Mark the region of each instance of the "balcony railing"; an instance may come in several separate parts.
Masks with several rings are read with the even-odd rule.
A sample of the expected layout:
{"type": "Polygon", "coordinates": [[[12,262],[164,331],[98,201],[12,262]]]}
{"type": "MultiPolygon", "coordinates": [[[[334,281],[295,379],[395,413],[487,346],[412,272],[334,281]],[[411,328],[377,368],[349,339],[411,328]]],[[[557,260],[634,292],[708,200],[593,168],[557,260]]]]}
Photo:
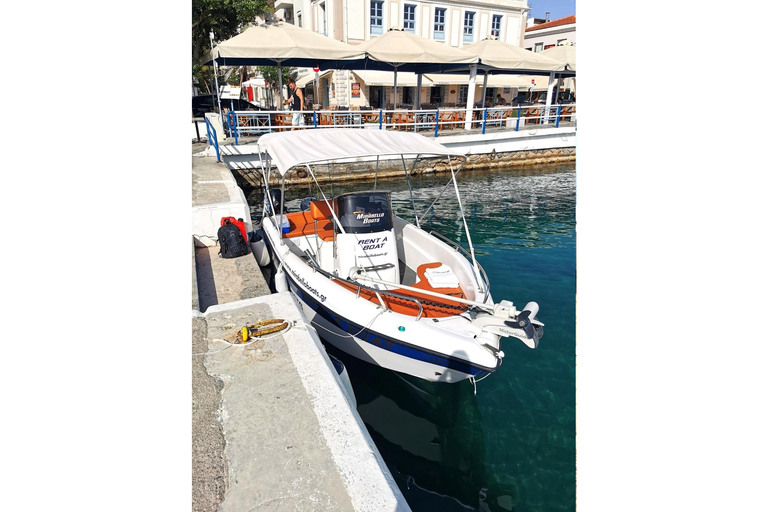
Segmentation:
{"type": "Polygon", "coordinates": [[[541,105],[501,106],[471,109],[471,117],[467,120],[467,108],[447,108],[412,110],[400,109],[352,110],[309,110],[298,113],[298,125],[293,124],[295,111],[229,111],[225,117],[225,129],[228,135],[234,137],[236,145],[239,139],[277,131],[312,129],[340,128],[410,131],[439,136],[446,133],[459,134],[458,130],[480,130],[482,134],[489,130],[518,130],[530,128],[559,127],[561,123],[575,122],[576,103],[557,105],[541,105]]]}

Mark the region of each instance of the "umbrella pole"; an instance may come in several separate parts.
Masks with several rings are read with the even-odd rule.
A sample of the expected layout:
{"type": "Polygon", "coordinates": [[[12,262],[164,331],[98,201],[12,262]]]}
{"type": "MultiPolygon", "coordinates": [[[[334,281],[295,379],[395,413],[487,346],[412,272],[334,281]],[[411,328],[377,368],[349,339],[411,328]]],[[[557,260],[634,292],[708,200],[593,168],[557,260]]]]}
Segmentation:
{"type": "Polygon", "coordinates": [[[393,108],[397,110],[397,101],[398,97],[397,92],[398,92],[397,85],[397,66],[395,66],[394,69],[394,91],[393,108]]]}
{"type": "Polygon", "coordinates": [[[422,74],[420,73],[418,74],[417,75],[417,85],[416,106],[416,110],[421,110],[421,100],[422,78],[422,74]]]}
{"type": "Polygon", "coordinates": [[[547,91],[546,110],[546,114],[544,118],[544,123],[549,123],[550,121],[549,116],[550,108],[552,104],[553,94],[553,90],[555,83],[555,73],[551,71],[549,78],[548,86],[547,91]]]}
{"type": "Polygon", "coordinates": [[[473,110],[474,104],[475,88],[477,68],[477,64],[472,64],[470,67],[470,75],[467,94],[467,102],[465,120],[465,130],[469,130],[472,128],[473,110]]]}
{"type": "Polygon", "coordinates": [[[482,90],[482,103],[483,107],[485,107],[486,97],[486,92],[488,77],[488,70],[486,69],[484,73],[484,78],[482,90]]]}
{"type": "Polygon", "coordinates": [[[281,61],[277,61],[278,76],[278,80],[279,90],[278,88],[279,96],[279,104],[277,107],[278,110],[283,111],[282,83],[281,61]]]}

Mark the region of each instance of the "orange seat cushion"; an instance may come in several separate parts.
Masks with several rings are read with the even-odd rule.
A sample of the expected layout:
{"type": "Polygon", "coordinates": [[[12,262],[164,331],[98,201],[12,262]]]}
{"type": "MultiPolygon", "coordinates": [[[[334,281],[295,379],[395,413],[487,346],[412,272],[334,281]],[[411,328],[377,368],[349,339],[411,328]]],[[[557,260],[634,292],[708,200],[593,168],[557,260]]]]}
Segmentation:
{"type": "Polygon", "coordinates": [[[315,230],[315,219],[310,211],[288,213],[284,216],[289,220],[289,231],[283,237],[288,238],[317,234],[322,240],[333,240],[333,231],[332,222],[326,220],[317,222],[317,233],[315,230]]]}

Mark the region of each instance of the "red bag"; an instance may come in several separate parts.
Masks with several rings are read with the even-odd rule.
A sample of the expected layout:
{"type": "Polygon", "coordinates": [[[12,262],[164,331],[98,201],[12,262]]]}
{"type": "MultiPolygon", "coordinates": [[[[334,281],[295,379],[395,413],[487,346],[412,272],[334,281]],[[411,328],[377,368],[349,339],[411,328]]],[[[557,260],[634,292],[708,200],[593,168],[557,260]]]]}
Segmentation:
{"type": "Polygon", "coordinates": [[[249,241],[244,221],[241,219],[236,219],[233,217],[223,217],[221,220],[221,226],[224,226],[229,220],[229,223],[236,225],[240,230],[246,243],[249,243],[249,241]]]}

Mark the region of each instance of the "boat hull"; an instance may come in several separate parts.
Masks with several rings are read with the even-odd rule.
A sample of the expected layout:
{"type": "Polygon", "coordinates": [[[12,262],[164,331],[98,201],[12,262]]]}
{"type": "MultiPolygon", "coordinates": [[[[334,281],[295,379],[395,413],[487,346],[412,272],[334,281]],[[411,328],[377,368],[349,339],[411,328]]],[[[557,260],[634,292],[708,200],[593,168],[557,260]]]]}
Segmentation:
{"type": "MultiPolygon", "coordinates": [[[[363,361],[433,382],[457,382],[472,378],[478,378],[495,371],[501,362],[494,357],[489,359],[487,351],[476,346],[472,348],[481,351],[487,365],[479,364],[457,356],[429,349],[415,343],[413,337],[393,335],[401,332],[391,324],[394,313],[379,308],[374,317],[387,315],[387,318],[374,318],[362,324],[350,318],[353,308],[329,307],[329,303],[322,291],[322,285],[312,280],[318,276],[310,270],[306,275],[297,273],[295,259],[288,265],[285,261],[285,256],[274,250],[271,240],[266,237],[273,262],[277,264],[284,275],[287,288],[297,300],[307,320],[318,329],[318,333],[323,340],[344,352],[363,361]],[[381,329],[382,324],[388,325],[389,329],[381,329]],[[388,330],[388,335],[381,330],[388,330]]],[[[437,330],[424,335],[424,329],[430,329],[427,319],[423,319],[420,326],[422,330],[418,339],[439,337],[441,333],[437,330]]],[[[408,323],[407,332],[413,332],[416,321],[412,317],[405,322],[400,318],[398,323],[408,323]]],[[[336,284],[329,284],[336,293],[350,293],[336,284]]],[[[364,299],[355,299],[363,302],[370,307],[364,299]]],[[[373,318],[369,314],[366,319],[373,318]]]]}
{"type": "Polygon", "coordinates": [[[497,369],[477,366],[461,359],[426,350],[401,339],[393,338],[359,324],[323,306],[302,289],[296,282],[289,278],[287,285],[302,307],[305,317],[316,327],[321,338],[340,350],[363,361],[433,382],[456,382],[474,377],[478,378],[497,369]]]}

